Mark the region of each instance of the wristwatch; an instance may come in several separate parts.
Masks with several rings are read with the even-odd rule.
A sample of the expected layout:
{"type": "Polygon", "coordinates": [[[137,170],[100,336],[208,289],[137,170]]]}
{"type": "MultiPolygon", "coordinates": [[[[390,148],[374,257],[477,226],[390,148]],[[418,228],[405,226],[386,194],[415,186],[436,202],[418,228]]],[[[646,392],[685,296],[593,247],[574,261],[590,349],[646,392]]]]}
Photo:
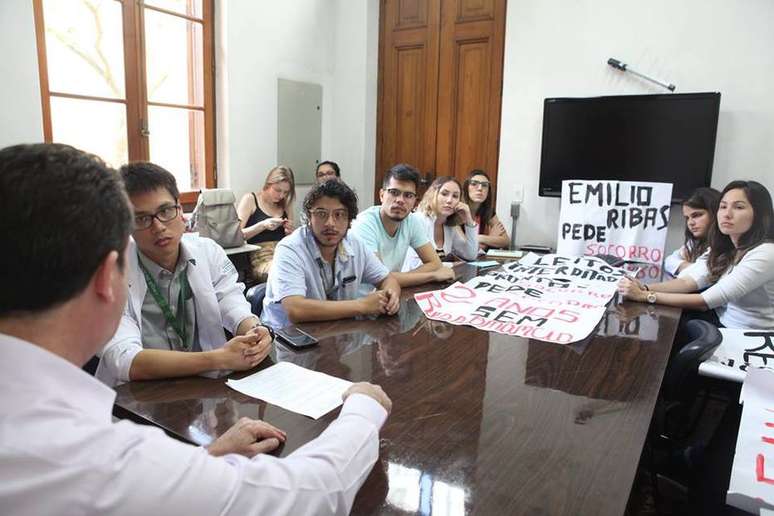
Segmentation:
{"type": "Polygon", "coordinates": [[[654,304],[656,303],[657,299],[656,293],[649,291],[646,297],[647,302],[650,304],[654,304]]]}

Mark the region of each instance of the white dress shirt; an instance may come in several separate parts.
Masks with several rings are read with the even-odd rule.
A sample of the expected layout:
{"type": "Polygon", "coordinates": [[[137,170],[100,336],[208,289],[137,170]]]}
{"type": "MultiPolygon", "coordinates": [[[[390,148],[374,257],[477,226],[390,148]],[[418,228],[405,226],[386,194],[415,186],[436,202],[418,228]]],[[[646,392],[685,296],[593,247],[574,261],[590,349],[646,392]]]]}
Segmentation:
{"type": "MultiPolygon", "coordinates": [[[[445,255],[453,254],[461,259],[471,261],[477,258],[479,249],[478,240],[479,228],[477,224],[474,226],[465,226],[464,232],[457,226],[453,226],[443,225],[444,237],[443,245],[439,246],[434,240],[435,222],[437,218],[433,215],[428,216],[423,213],[416,212],[417,219],[423,227],[426,234],[437,250],[443,249],[445,255]]],[[[411,247],[407,252],[402,271],[407,272],[412,270],[422,265],[422,262],[415,250],[411,247]]]]}
{"type": "Polygon", "coordinates": [[[357,492],[378,458],[378,433],[387,413],[375,400],[361,394],[349,396],[338,418],[318,437],[283,459],[261,454],[251,460],[241,456],[211,457],[205,449],[181,443],[166,436],[160,429],[124,421],[112,423],[111,413],[115,392],[65,360],[41,348],[11,336],[0,334],[0,457],[0,512],[7,515],[86,514],[112,515],[173,514],[217,515],[348,514],[357,492]]]}

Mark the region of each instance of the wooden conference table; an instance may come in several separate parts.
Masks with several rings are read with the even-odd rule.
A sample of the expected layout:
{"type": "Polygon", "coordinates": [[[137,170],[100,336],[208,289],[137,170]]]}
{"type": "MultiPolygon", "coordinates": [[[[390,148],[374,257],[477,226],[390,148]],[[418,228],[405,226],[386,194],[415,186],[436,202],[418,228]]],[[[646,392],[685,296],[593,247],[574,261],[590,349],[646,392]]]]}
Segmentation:
{"type": "MultiPolygon", "coordinates": [[[[317,348],[298,353],[279,346],[259,369],[282,359],[353,381],[368,381],[380,384],[393,400],[393,411],[381,433],[380,458],[356,498],[352,514],[436,513],[441,514],[577,514],[618,515],[624,513],[681,310],[633,303],[611,305],[593,337],[570,347],[427,320],[410,296],[414,289],[405,292],[399,316],[371,320],[305,324],[299,327],[321,339],[317,348]]],[[[338,409],[316,421],[246,396],[225,386],[224,380],[196,377],[176,380],[133,382],[118,387],[115,415],[152,424],[185,441],[205,446],[243,416],[263,419],[289,432],[281,453],[282,457],[317,436],[336,417],[338,409]]],[[[464,265],[466,277],[475,273],[475,267],[464,265]]]]}

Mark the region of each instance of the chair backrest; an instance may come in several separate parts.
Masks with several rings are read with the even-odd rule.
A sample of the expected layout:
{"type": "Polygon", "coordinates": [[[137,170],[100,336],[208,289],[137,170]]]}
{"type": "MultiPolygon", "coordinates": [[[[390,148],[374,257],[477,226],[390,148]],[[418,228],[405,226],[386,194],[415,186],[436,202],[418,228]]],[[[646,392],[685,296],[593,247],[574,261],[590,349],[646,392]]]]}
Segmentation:
{"type": "Polygon", "coordinates": [[[245,242],[235,207],[235,197],[232,191],[228,189],[201,190],[193,215],[193,229],[198,232],[200,236],[210,238],[225,248],[241,247],[245,242]]]}
{"type": "Polygon", "coordinates": [[[693,397],[693,393],[686,387],[696,379],[700,363],[709,358],[722,341],[722,335],[716,326],[703,320],[691,320],[686,325],[686,334],[690,340],[671,359],[662,384],[662,397],[668,401],[677,401],[693,397]]]}
{"type": "Polygon", "coordinates": [[[262,310],[263,302],[266,292],[266,283],[261,283],[248,288],[245,294],[246,298],[251,305],[251,310],[253,314],[260,317],[262,310]]]}

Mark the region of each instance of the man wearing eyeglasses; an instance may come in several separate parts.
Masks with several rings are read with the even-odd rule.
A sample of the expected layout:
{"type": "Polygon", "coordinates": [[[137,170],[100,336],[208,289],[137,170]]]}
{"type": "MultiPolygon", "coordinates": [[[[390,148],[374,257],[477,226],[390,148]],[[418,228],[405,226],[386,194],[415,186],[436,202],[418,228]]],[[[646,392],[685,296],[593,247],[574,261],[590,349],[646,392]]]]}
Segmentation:
{"type": "Polygon", "coordinates": [[[391,273],[362,242],[348,234],[350,223],[357,213],[357,196],[345,183],[338,181],[327,181],[313,187],[304,200],[303,208],[307,223],[281,241],[275,251],[273,266],[269,274],[262,316],[264,322],[271,327],[280,328],[303,321],[323,321],[382,314],[394,315],[399,309],[400,286],[391,273]],[[378,290],[363,297],[358,293],[361,283],[377,284],[378,290]]]}
{"type": "Polygon", "coordinates": [[[402,287],[418,285],[434,281],[446,281],[454,279],[454,274],[451,268],[442,267],[441,262],[421,223],[412,212],[416,203],[420,177],[416,169],[406,164],[399,164],[392,167],[385,175],[380,193],[381,205],[368,208],[359,214],[353,225],[353,232],[384,264],[393,274],[402,287]],[[409,248],[413,248],[421,260],[422,265],[408,272],[401,272],[409,248]]]}
{"type": "Polygon", "coordinates": [[[127,252],[129,295],[119,329],[103,351],[96,376],[109,385],[135,380],[166,378],[199,374],[215,374],[219,371],[246,370],[260,363],[270,351],[272,339],[269,330],[259,324],[243,294],[243,286],[237,280],[237,272],[220,246],[211,240],[193,235],[184,235],[185,223],[179,203],[179,194],[174,176],[163,168],[151,163],[136,162],[122,167],[120,172],[134,210],[134,228],[127,252]],[[234,337],[227,341],[223,329],[228,330],[234,337]]]}

